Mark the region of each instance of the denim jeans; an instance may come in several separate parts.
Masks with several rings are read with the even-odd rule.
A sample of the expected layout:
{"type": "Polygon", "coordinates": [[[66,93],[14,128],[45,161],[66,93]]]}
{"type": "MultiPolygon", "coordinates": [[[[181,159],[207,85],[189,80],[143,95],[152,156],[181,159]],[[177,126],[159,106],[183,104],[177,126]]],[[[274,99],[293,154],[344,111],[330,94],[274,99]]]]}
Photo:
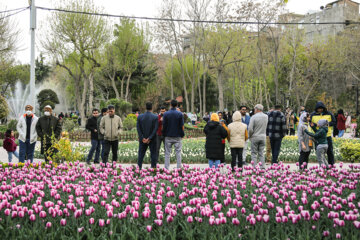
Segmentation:
{"type": "Polygon", "coordinates": [[[91,146],[87,159],[87,163],[90,163],[91,159],[92,160],[94,152],[95,152],[95,156],[94,163],[98,163],[99,161],[100,149],[101,145],[100,147],[100,141],[98,140],[91,139],[91,146]]]}
{"type": "Polygon", "coordinates": [[[280,153],[281,146],[282,140],[282,138],[270,138],[270,141],[272,153],[272,164],[277,163],[278,163],[278,157],[280,153]]]}
{"type": "Polygon", "coordinates": [[[343,136],[345,132],[345,130],[339,130],[338,136],[339,138],[343,137],[343,136]]]}
{"type": "Polygon", "coordinates": [[[8,152],[8,157],[9,163],[12,162],[12,155],[16,155],[14,156],[17,157],[19,160],[19,155],[17,151],[13,151],[15,152],[8,152]]]}
{"type": "Polygon", "coordinates": [[[220,160],[210,160],[209,158],[208,162],[209,160],[209,166],[211,169],[214,165],[216,169],[217,167],[218,169],[218,167],[220,164],[220,160]]]}
{"type": "Polygon", "coordinates": [[[333,143],[331,135],[330,137],[327,137],[328,147],[327,152],[328,160],[328,164],[333,165],[335,163],[335,159],[333,149],[333,143]]]}
{"type": "Polygon", "coordinates": [[[33,160],[35,147],[36,142],[30,144],[30,140],[27,140],[24,142],[20,140],[19,141],[19,162],[25,163],[25,157],[28,161],[29,159],[31,162],[32,164],[33,160]]]}
{"type": "Polygon", "coordinates": [[[149,144],[146,144],[142,142],[139,142],[138,159],[138,165],[141,170],[144,157],[149,146],[150,149],[151,157],[151,167],[154,168],[156,167],[157,161],[157,151],[156,146],[157,146],[156,142],[156,138],[152,139],[149,144]]]}
{"type": "Polygon", "coordinates": [[[156,140],[157,156],[157,163],[159,160],[159,158],[161,145],[162,142],[165,150],[165,137],[163,136],[156,135],[156,140]]]}

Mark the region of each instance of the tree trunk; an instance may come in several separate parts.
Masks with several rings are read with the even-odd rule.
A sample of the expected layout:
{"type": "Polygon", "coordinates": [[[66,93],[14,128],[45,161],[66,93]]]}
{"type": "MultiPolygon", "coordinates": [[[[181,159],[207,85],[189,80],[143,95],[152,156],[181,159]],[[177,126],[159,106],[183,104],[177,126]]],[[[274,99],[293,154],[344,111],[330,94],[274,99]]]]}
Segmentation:
{"type": "Polygon", "coordinates": [[[279,89],[278,72],[278,67],[279,69],[278,62],[278,47],[275,46],[274,52],[275,56],[275,71],[274,76],[275,92],[275,103],[278,104],[279,102],[279,89]]]}
{"type": "Polygon", "coordinates": [[[89,78],[89,107],[88,111],[92,111],[93,107],[94,92],[93,73],[90,73],[89,78]]]}
{"type": "Polygon", "coordinates": [[[235,110],[237,110],[237,106],[235,92],[235,82],[236,70],[234,69],[233,83],[233,87],[232,91],[233,95],[233,110],[237,111],[235,110]]]}
{"type": "Polygon", "coordinates": [[[202,101],[201,89],[200,80],[200,76],[198,80],[197,79],[198,85],[198,89],[199,99],[200,117],[202,117],[204,113],[203,114],[202,101]]]}
{"type": "Polygon", "coordinates": [[[115,73],[111,76],[109,73],[108,75],[111,80],[111,84],[114,91],[117,99],[121,98],[120,97],[118,89],[117,90],[115,79],[116,73],[115,73]]]}
{"type": "Polygon", "coordinates": [[[81,120],[81,126],[84,127],[86,122],[85,116],[86,118],[85,109],[86,98],[88,87],[88,80],[85,76],[84,80],[84,84],[81,99],[80,106],[78,106],[81,120]]]}
{"type": "Polygon", "coordinates": [[[170,79],[171,95],[171,99],[174,99],[174,94],[173,79],[173,72],[174,66],[173,62],[173,58],[171,55],[171,72],[170,79]]]}
{"type": "Polygon", "coordinates": [[[126,75],[124,73],[124,75],[121,80],[121,91],[120,95],[121,99],[124,99],[124,84],[126,75]]]}
{"type": "Polygon", "coordinates": [[[130,81],[132,74],[129,74],[127,78],[126,91],[125,97],[125,101],[129,101],[129,87],[130,81]]]}
{"type": "Polygon", "coordinates": [[[224,111],[224,98],[223,85],[223,81],[222,77],[223,71],[220,67],[217,71],[217,79],[219,95],[218,102],[219,100],[219,111],[224,111]]]}
{"type": "Polygon", "coordinates": [[[186,87],[186,83],[184,70],[182,66],[181,76],[183,84],[184,94],[186,106],[186,112],[189,112],[189,102],[188,95],[186,87]]]}
{"type": "Polygon", "coordinates": [[[206,77],[207,73],[205,69],[206,65],[204,64],[203,82],[203,93],[202,95],[203,101],[202,100],[203,105],[203,109],[202,107],[204,114],[206,111],[206,77]]]}

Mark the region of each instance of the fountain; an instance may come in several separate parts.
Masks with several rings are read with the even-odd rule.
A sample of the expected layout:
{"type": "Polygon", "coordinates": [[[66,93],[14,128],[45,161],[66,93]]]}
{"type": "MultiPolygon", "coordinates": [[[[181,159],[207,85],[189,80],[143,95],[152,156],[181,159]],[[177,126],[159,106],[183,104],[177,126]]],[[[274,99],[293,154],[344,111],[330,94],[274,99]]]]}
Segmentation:
{"type": "Polygon", "coordinates": [[[19,80],[15,85],[15,87],[11,95],[7,100],[8,105],[10,110],[9,119],[17,119],[23,114],[25,110],[24,109],[25,105],[29,104],[30,100],[30,96],[29,85],[24,86],[19,80]]]}

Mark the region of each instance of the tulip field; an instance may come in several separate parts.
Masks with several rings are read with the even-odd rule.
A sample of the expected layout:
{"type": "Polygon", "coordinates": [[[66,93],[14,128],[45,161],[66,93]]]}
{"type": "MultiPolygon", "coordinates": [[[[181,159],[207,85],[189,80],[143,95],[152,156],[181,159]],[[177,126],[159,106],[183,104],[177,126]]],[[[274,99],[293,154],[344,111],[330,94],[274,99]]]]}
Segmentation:
{"type": "Polygon", "coordinates": [[[345,169],[340,162],[338,168],[326,170],[315,166],[303,171],[293,171],[281,164],[272,166],[265,170],[246,166],[233,172],[228,168],[223,170],[192,168],[185,164],[183,168],[170,171],[161,168],[140,170],[135,167],[126,167],[111,164],[96,166],[88,166],[79,162],[58,165],[49,163],[40,165],[27,163],[25,165],[11,164],[0,168],[0,235],[2,239],[176,239],[353,239],[360,240],[360,219],[359,215],[360,203],[360,164],[354,164],[345,169]]]}

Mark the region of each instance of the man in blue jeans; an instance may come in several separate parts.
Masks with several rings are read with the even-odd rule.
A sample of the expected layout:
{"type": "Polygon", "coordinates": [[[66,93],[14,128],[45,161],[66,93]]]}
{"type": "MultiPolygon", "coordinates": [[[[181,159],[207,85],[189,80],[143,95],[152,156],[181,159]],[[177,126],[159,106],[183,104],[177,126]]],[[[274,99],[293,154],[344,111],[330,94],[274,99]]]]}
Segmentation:
{"type": "Polygon", "coordinates": [[[270,140],[271,147],[272,153],[272,164],[277,163],[278,163],[278,157],[280,152],[282,140],[285,135],[286,135],[287,131],[286,123],[286,119],[284,115],[281,111],[281,107],[280,105],[276,105],[274,111],[270,112],[268,116],[267,135],[269,136],[270,140]]]}
{"type": "Polygon", "coordinates": [[[158,127],[158,116],[152,113],[152,103],[148,102],[146,105],[146,112],[138,116],[137,123],[137,130],[139,138],[138,162],[139,167],[141,170],[144,157],[148,147],[150,148],[151,158],[151,167],[156,169],[157,159],[157,151],[156,134],[158,127]]]}
{"type": "Polygon", "coordinates": [[[100,147],[100,142],[98,138],[98,128],[97,121],[99,114],[99,113],[98,109],[93,109],[92,113],[92,117],[88,119],[86,126],[86,129],[90,131],[91,133],[91,148],[88,155],[86,162],[89,164],[93,157],[94,152],[95,152],[95,156],[94,163],[99,163],[100,147]]]}
{"type": "Polygon", "coordinates": [[[17,130],[19,134],[19,162],[25,162],[25,158],[30,161],[33,162],[33,158],[34,154],[35,146],[37,140],[38,134],[37,136],[36,126],[38,121],[38,117],[32,112],[33,108],[31,105],[27,105],[25,108],[26,113],[20,117],[20,118],[17,125],[17,130]]]}
{"type": "Polygon", "coordinates": [[[105,147],[104,147],[105,145],[104,136],[105,135],[101,134],[100,129],[100,124],[102,117],[106,116],[108,113],[108,108],[102,108],[101,113],[102,114],[98,117],[97,122],[98,138],[99,142],[100,140],[101,150],[101,154],[100,154],[101,156],[102,162],[104,158],[105,147]]]}
{"type": "Polygon", "coordinates": [[[165,138],[165,168],[169,170],[170,164],[170,156],[173,144],[175,148],[175,152],[177,160],[177,168],[181,168],[181,159],[182,141],[182,137],[184,137],[184,118],[182,113],[176,109],[178,102],[175,100],[171,100],[171,109],[164,114],[163,119],[163,135],[165,138]]]}

